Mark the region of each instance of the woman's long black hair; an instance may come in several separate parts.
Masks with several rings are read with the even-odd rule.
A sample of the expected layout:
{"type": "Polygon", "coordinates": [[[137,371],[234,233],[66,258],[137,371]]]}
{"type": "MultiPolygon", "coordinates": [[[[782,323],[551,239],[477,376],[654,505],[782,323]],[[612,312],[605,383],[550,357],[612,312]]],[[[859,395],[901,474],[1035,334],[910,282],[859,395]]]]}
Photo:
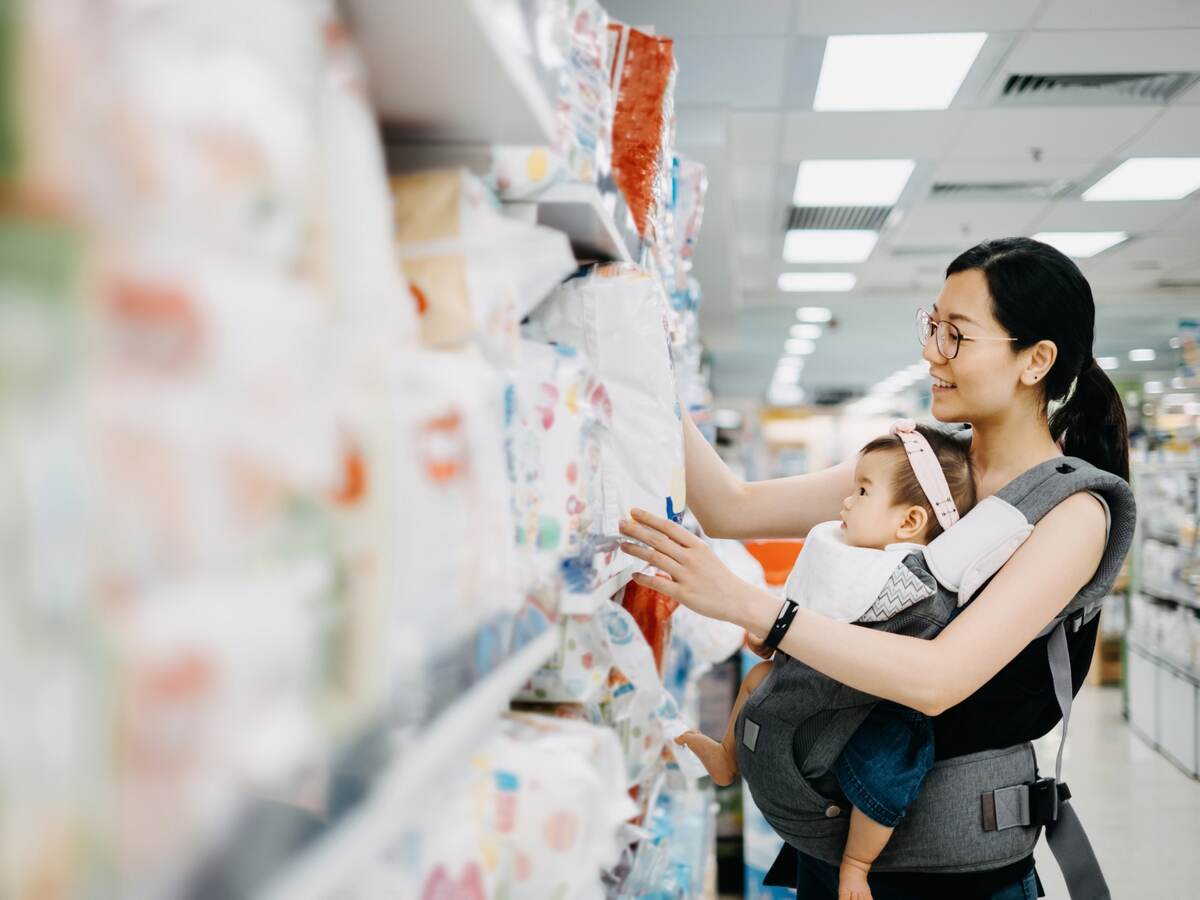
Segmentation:
{"type": "Polygon", "coordinates": [[[1016,340],[1014,346],[1018,351],[1044,340],[1054,341],[1059,354],[1042,384],[1045,404],[1067,400],[1048,417],[1051,436],[1062,443],[1065,454],[1077,457],[1127,480],[1129,476],[1128,430],[1124,408],[1116,388],[1093,356],[1095,309],[1091,286],[1075,263],[1055,248],[1030,238],[1014,237],[982,242],[958,256],[947,268],[946,276],[970,270],[981,270],[988,283],[994,317],[1016,340]]]}

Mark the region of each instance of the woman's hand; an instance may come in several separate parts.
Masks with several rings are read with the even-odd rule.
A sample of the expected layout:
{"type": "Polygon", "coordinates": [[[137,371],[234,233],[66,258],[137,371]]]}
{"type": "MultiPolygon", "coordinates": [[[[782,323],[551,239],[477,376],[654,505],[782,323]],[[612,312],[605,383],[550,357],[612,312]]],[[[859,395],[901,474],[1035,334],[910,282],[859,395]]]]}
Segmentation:
{"type": "Polygon", "coordinates": [[[635,508],[632,512],[633,521],[623,520],[620,525],[621,533],[649,546],[622,541],[623,551],[642,560],[661,570],[665,575],[638,574],[633,577],[635,581],[674,599],[696,612],[709,617],[743,625],[747,591],[753,589],[728,569],[705,542],[677,524],[635,508]]]}

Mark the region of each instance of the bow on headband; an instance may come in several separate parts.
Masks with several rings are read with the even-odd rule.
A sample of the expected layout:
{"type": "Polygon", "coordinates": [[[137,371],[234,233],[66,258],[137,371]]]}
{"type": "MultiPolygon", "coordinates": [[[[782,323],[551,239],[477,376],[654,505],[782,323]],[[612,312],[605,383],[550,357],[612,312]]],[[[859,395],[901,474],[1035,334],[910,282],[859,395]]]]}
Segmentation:
{"type": "Polygon", "coordinates": [[[902,419],[893,424],[890,432],[899,437],[903,444],[910,464],[924,493],[929,501],[942,528],[949,529],[960,517],[947,482],[936,455],[926,438],[916,430],[916,423],[910,419],[902,419]]]}

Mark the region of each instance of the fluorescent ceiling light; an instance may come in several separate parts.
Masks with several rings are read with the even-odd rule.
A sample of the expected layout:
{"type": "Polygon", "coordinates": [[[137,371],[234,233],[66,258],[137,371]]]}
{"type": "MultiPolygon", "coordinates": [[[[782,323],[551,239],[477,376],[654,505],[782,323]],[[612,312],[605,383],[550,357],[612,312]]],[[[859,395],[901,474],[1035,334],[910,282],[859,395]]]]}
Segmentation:
{"type": "Polygon", "coordinates": [[[1097,357],[1097,362],[1101,369],[1108,371],[1117,369],[1119,366],[1119,361],[1117,357],[1097,357]]]}
{"type": "Polygon", "coordinates": [[[804,398],[804,391],[797,386],[792,385],[772,384],[768,394],[768,400],[772,405],[787,406],[800,404],[804,398]]]}
{"type": "Polygon", "coordinates": [[[1034,235],[1033,239],[1043,242],[1074,258],[1089,258],[1126,240],[1128,236],[1125,232],[1098,232],[1041,232],[1034,235]]]}
{"type": "Polygon", "coordinates": [[[814,230],[792,229],[786,233],[783,255],[784,261],[790,263],[856,263],[865,261],[870,255],[878,239],[878,232],[871,230],[814,230]]]}
{"type": "Polygon", "coordinates": [[[820,307],[801,307],[796,310],[796,315],[799,321],[807,323],[816,323],[821,324],[830,322],[833,317],[831,309],[820,307]]]}
{"type": "Polygon", "coordinates": [[[784,346],[787,353],[792,354],[806,355],[815,352],[816,345],[813,341],[801,339],[789,339],[784,346]]]}
{"type": "Polygon", "coordinates": [[[1131,362],[1146,362],[1155,360],[1156,354],[1153,349],[1134,349],[1129,352],[1128,357],[1131,362]]]}
{"type": "Polygon", "coordinates": [[[853,273],[835,272],[789,272],[780,274],[778,281],[778,290],[786,292],[843,292],[852,290],[856,283],[856,277],[853,273]]]}
{"type": "Polygon", "coordinates": [[[1163,393],[1163,384],[1159,381],[1149,381],[1144,384],[1144,391],[1148,394],[1159,394],[1163,393]]]}
{"type": "Polygon", "coordinates": [[[1200,187],[1200,158],[1194,157],[1158,158],[1145,157],[1128,159],[1082,194],[1082,200],[1090,201],[1174,200],[1183,198],[1200,187]]]}
{"type": "Polygon", "coordinates": [[[798,206],[892,206],[898,201],[915,167],[914,160],[894,159],[868,159],[864,160],[807,160],[800,163],[793,195],[793,203],[798,206]]]}
{"type": "Polygon", "coordinates": [[[986,33],[947,33],[941,34],[857,35],[830,36],[827,40],[813,108],[818,111],[857,110],[923,110],[944,109],[949,106],[987,37],[986,33]]]}
{"type": "Polygon", "coordinates": [[[791,337],[800,339],[813,340],[819,339],[822,334],[822,330],[819,325],[811,324],[798,324],[791,327],[789,332],[791,337]]]}

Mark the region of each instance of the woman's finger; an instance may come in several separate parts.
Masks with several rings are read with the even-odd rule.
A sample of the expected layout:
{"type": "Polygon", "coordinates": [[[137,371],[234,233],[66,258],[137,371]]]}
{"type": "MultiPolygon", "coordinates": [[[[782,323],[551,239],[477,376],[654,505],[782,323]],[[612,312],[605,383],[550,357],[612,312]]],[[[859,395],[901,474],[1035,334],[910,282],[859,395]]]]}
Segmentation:
{"type": "Polygon", "coordinates": [[[696,536],[679,525],[667,519],[656,516],[644,510],[634,508],[631,512],[632,517],[639,523],[645,525],[658,531],[685,547],[692,547],[697,545],[701,542],[696,536]]]}
{"type": "Polygon", "coordinates": [[[684,548],[662,533],[651,528],[647,528],[629,520],[622,520],[619,526],[621,533],[629,537],[637,539],[670,557],[681,562],[684,548]]]}
{"type": "Polygon", "coordinates": [[[643,560],[648,563],[665,572],[677,581],[681,576],[683,571],[677,562],[659,551],[641,545],[628,542],[621,542],[620,547],[623,551],[630,555],[643,560]]]}
{"type": "Polygon", "coordinates": [[[632,580],[641,585],[678,601],[680,600],[681,588],[677,583],[662,575],[650,575],[646,573],[637,573],[632,576],[632,580]]]}

